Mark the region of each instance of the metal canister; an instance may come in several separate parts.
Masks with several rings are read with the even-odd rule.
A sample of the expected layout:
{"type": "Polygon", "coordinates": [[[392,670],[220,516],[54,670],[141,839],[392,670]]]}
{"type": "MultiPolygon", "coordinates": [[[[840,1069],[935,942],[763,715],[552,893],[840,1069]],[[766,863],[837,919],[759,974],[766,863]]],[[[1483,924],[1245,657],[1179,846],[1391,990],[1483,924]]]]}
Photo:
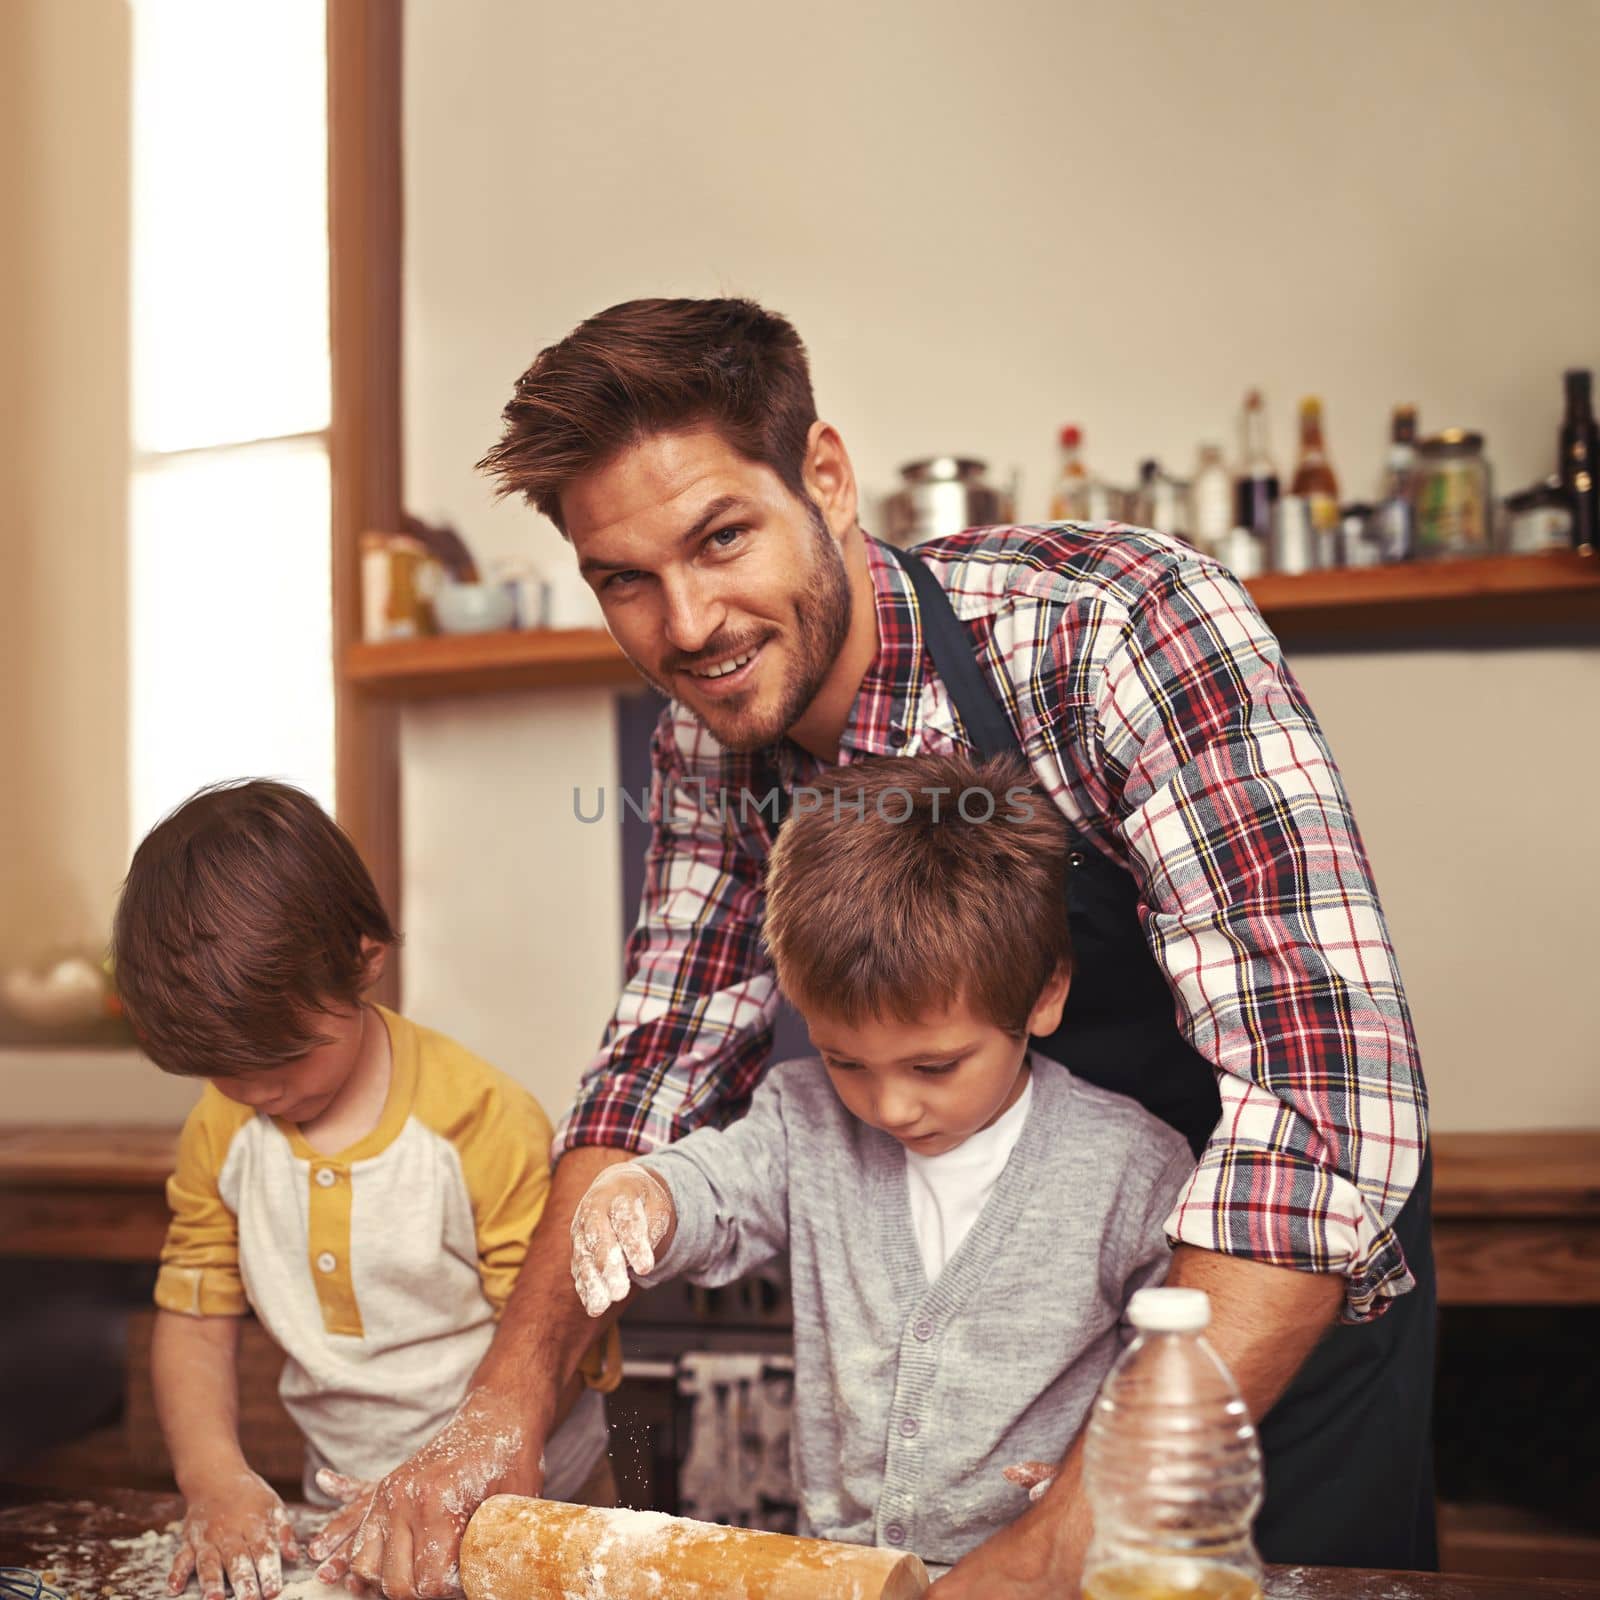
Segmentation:
{"type": "Polygon", "coordinates": [[[1274,574],[1297,575],[1317,570],[1320,564],[1318,535],[1313,523],[1311,504],[1306,497],[1291,494],[1280,497],[1274,509],[1268,561],[1270,569],[1274,574]]]}
{"type": "Polygon", "coordinates": [[[1492,480],[1481,434],[1472,430],[1450,429],[1419,442],[1416,485],[1416,542],[1419,556],[1483,556],[1494,549],[1492,480]]]}
{"type": "Polygon", "coordinates": [[[1380,528],[1373,506],[1364,502],[1345,505],[1341,512],[1341,546],[1344,565],[1353,568],[1378,566],[1384,560],[1380,528]]]}
{"type": "Polygon", "coordinates": [[[987,463],[979,459],[942,456],[908,463],[900,469],[906,486],[885,498],[885,538],[903,549],[925,540],[960,532],[967,528],[1007,521],[1012,514],[1006,496],[983,480],[987,463]]]}

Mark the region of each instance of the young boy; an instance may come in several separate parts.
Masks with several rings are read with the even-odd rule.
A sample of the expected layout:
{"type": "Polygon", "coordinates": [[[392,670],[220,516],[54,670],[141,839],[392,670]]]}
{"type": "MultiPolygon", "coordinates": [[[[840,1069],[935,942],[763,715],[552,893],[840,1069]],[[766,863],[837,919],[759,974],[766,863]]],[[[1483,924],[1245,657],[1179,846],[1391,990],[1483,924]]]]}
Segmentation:
{"type": "Polygon", "coordinates": [[[1169,1254],[1163,1223],[1194,1164],[1186,1141],[1132,1100],[1083,1084],[1051,1060],[1029,1056],[1028,1037],[1058,1026],[1070,981],[1066,831],[1058,810],[1009,763],[923,756],[877,760],[835,771],[785,823],[769,863],[765,937],[782,990],[802,1013],[821,1059],[774,1066],[740,1121],[607,1170],[587,1192],[574,1218],[573,1278],[590,1314],[670,1274],[721,1285],[786,1249],[790,1253],[796,1369],[793,1463],[806,1529],[828,1539],[906,1547],[934,1563],[952,1564],[1026,1509],[1025,1493],[1002,1475],[1007,1466],[1061,1458],[1120,1348],[1121,1314],[1134,1291],[1163,1277],[1169,1254]]]}
{"type": "MultiPolygon", "coordinates": [[[[135,853],[115,917],[114,950],[118,990],[142,1047],[162,1069],[210,1080],[184,1128],[168,1193],[173,1215],[160,1266],[152,1362],[156,1404],[187,1510],[181,1551],[168,1583],[177,1593],[197,1569],[206,1600],[222,1600],[225,1574],[239,1600],[271,1599],[282,1586],[280,1557],[298,1555],[278,1496],[247,1467],[238,1442],[235,1362],[240,1317],[251,1309],[286,1355],[280,1397],[306,1439],[306,1497],[347,1506],[310,1544],[325,1581],[341,1578],[370,1485],[423,1446],[459,1406],[513,1285],[548,1190],[549,1120],[527,1092],[455,1043],[364,999],[397,935],[352,843],[307,795],[279,783],[254,781],[202,790],[154,829],[135,853]]],[[[591,1352],[579,1397],[547,1450],[547,1494],[603,1500],[609,1485],[602,1389],[621,1371],[614,1340],[591,1352]]]]}

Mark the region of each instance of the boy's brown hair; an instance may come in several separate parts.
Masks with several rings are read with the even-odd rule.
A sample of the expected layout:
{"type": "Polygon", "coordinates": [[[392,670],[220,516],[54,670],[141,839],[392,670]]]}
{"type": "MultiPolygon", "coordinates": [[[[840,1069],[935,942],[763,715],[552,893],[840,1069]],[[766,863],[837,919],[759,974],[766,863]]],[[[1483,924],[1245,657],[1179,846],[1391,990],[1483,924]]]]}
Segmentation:
{"type": "Polygon", "coordinates": [[[356,1005],[373,974],[363,940],[390,947],[397,938],[373,882],[350,840],[308,795],[283,783],[253,779],[203,788],[155,827],[135,851],[112,927],[116,986],[136,1036],[153,1061],[172,1074],[222,1076],[285,1064],[328,1040],[316,1028],[316,1016],[356,1005]]]}
{"type": "Polygon", "coordinates": [[[1028,1018],[1051,975],[1072,963],[1067,909],[1068,831],[1064,819],[1018,758],[1003,757],[977,765],[963,757],[924,755],[874,760],[829,771],[809,790],[796,790],[792,814],[782,827],[768,864],[765,938],[782,989],[802,1011],[815,1011],[854,1025],[881,1016],[913,1023],[955,1001],[1014,1036],[1026,1036],[1028,1018]]]}
{"type": "Polygon", "coordinates": [[[805,499],[802,470],[815,409],[805,348],[790,322],[747,299],[653,299],[628,301],[591,316],[557,344],[545,348],[523,374],[503,412],[504,435],[477,466],[498,480],[500,495],[520,494],[566,534],[559,495],[574,479],[603,465],[626,447],[659,432],[708,425],[745,458],[770,467],[797,498],[805,499]]]}

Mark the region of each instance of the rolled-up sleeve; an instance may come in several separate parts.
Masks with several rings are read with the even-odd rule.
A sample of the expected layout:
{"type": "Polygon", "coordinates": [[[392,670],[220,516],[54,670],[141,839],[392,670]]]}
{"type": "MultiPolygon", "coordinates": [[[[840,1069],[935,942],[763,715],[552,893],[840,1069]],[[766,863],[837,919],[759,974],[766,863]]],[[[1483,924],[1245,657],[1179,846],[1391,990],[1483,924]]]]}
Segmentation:
{"type": "Polygon", "coordinates": [[[1171,985],[1185,1036],[1219,1071],[1222,1117],[1167,1225],[1174,1240],[1302,1270],[1340,1273],[1347,1279],[1346,1320],[1369,1320],[1413,1283],[1392,1226],[1417,1178],[1426,1136],[1426,1100],[1411,1020],[1383,913],[1340,774],[1274,636],[1239,582],[1214,562],[1179,563],[1130,609],[1120,646],[1107,656],[1098,705],[1105,782],[1118,801],[1119,834],[1143,890],[1149,942],[1171,985]]]}
{"type": "Polygon", "coordinates": [[[723,1125],[744,1108],[769,1056],[778,1001],[775,977],[761,944],[768,793],[725,788],[728,765],[717,756],[696,762],[696,746],[711,741],[686,715],[666,708],[652,743],[651,836],[638,921],[627,946],[625,986],[597,1054],[585,1068],[575,1103],[556,1131],[554,1157],[575,1146],[596,1145],[639,1152],[658,1148],[701,1126],[723,1125]]]}

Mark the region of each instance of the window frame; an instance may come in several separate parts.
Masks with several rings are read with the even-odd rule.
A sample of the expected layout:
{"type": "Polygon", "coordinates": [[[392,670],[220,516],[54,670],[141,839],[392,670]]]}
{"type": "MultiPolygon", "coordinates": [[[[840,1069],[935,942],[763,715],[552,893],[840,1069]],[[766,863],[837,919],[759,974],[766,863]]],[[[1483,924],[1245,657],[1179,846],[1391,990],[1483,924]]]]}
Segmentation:
{"type": "MultiPolygon", "coordinates": [[[[401,520],[402,9],[397,0],[331,0],[327,8],[331,417],[329,433],[335,717],[335,773],[338,819],[359,850],[396,925],[401,924],[399,727],[397,708],[352,682],[343,669],[346,648],[361,638],[360,539],[364,530],[397,530],[401,520]]],[[[393,1006],[401,992],[399,951],[392,951],[374,997],[393,1006]]]]}

